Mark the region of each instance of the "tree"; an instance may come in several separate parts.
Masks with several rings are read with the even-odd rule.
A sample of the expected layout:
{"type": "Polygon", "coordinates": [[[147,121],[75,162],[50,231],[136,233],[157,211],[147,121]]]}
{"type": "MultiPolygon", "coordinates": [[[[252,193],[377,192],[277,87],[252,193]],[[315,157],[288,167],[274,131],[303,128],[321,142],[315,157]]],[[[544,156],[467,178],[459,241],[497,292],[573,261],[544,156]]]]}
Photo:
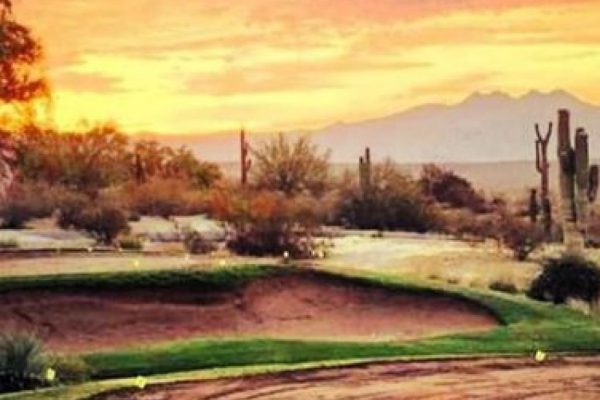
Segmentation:
{"type": "Polygon", "coordinates": [[[302,137],[292,143],[285,138],[283,134],[279,134],[277,138],[272,139],[253,152],[255,159],[255,164],[253,177],[255,181],[255,185],[260,189],[281,191],[287,195],[291,195],[306,192],[316,195],[322,194],[326,188],[329,172],[329,152],[321,153],[316,145],[312,144],[308,137],[302,137]]]}
{"type": "Polygon", "coordinates": [[[133,151],[133,161],[134,175],[138,184],[145,183],[149,178],[177,179],[190,180],[196,187],[203,188],[209,187],[222,176],[217,164],[199,161],[190,149],[183,147],[176,149],[166,146],[162,146],[156,141],[143,140],[135,143],[133,151]]]}
{"type": "MultiPolygon", "coordinates": [[[[36,98],[48,95],[48,87],[43,77],[40,64],[42,56],[42,49],[38,42],[33,38],[28,28],[15,21],[12,11],[12,0],[0,0],[0,103],[16,105],[16,104],[29,102],[36,98]]],[[[0,132],[2,137],[0,137],[0,200],[4,199],[14,177],[14,167],[15,155],[12,137],[6,132],[0,132]]]]}
{"type": "Polygon", "coordinates": [[[12,11],[12,0],[0,0],[0,102],[9,103],[25,103],[37,98],[48,94],[48,87],[41,70],[40,63],[43,54],[41,45],[33,38],[28,28],[15,21],[12,11]]]}

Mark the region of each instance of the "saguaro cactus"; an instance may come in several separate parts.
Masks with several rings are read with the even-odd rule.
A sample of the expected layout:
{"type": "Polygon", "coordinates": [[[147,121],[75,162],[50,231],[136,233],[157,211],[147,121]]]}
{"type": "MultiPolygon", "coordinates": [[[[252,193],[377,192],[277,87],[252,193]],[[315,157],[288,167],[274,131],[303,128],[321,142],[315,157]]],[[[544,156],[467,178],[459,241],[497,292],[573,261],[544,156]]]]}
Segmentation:
{"type": "Polygon", "coordinates": [[[588,218],[590,209],[589,205],[595,200],[598,187],[598,166],[589,166],[589,155],[588,136],[583,128],[577,128],[575,135],[575,147],[571,147],[570,132],[570,117],[569,110],[559,110],[558,145],[558,156],[560,164],[560,173],[559,177],[564,241],[568,252],[580,252],[584,248],[588,225],[588,218]]]}
{"type": "Polygon", "coordinates": [[[535,189],[531,189],[530,191],[530,195],[528,209],[528,214],[531,222],[535,224],[536,223],[537,223],[539,212],[539,205],[538,201],[537,190],[535,189]]]}
{"type": "Polygon", "coordinates": [[[366,147],[364,155],[359,158],[359,182],[361,190],[363,195],[367,195],[370,191],[371,179],[372,167],[370,151],[370,147],[366,147]]]}
{"type": "Polygon", "coordinates": [[[243,187],[247,184],[249,171],[251,167],[251,160],[249,157],[250,150],[250,146],[246,138],[246,134],[243,128],[240,133],[240,150],[241,160],[240,158],[241,164],[241,183],[243,187]]]}
{"type": "Polygon", "coordinates": [[[538,124],[535,124],[536,139],[535,143],[536,151],[536,168],[541,177],[540,194],[540,199],[542,215],[542,222],[546,236],[549,237],[551,233],[552,225],[552,213],[551,204],[549,196],[549,171],[550,165],[548,161],[548,147],[554,125],[550,122],[546,134],[542,135],[538,124]]]}

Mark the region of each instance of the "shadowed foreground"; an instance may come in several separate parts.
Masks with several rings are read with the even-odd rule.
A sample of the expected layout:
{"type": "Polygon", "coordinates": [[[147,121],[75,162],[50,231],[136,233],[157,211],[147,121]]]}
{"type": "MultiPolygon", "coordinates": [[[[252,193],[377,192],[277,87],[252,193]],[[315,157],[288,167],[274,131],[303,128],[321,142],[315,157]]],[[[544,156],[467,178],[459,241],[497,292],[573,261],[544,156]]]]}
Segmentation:
{"type": "Polygon", "coordinates": [[[228,400],[269,399],[454,399],[600,399],[600,357],[568,357],[537,363],[531,359],[501,359],[446,361],[435,361],[383,364],[297,372],[242,378],[152,386],[143,390],[128,390],[93,398],[96,400],[185,400],[218,399],[228,400]]]}

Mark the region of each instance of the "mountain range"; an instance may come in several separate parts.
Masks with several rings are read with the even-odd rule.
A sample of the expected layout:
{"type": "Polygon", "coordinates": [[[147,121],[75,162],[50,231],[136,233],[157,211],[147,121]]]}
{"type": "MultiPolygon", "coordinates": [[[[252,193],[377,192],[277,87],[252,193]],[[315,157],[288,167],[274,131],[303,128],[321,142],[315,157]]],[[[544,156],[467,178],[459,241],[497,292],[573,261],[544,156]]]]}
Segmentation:
{"type": "MultiPolygon", "coordinates": [[[[600,154],[600,106],[587,103],[564,91],[543,92],[533,91],[517,98],[500,92],[484,94],[475,93],[456,105],[429,104],[379,118],[349,123],[342,122],[304,134],[310,135],[314,143],[331,151],[331,161],[335,163],[355,162],[366,146],[370,147],[375,160],[390,158],[401,164],[417,164],[429,162],[446,163],[481,163],[532,160],[534,156],[535,123],[539,123],[544,133],[551,120],[556,128],[557,110],[561,108],[570,109],[572,118],[572,128],[584,126],[590,135],[590,151],[592,156],[600,154]]],[[[211,161],[234,161],[238,159],[238,132],[229,134],[160,136],[161,140],[167,141],[172,145],[186,145],[192,148],[200,158],[211,161]]],[[[272,136],[268,133],[250,135],[253,145],[272,136]]],[[[554,131],[550,155],[554,156],[556,132],[554,131]]],[[[292,132],[287,135],[297,135],[302,133],[292,132]]]]}

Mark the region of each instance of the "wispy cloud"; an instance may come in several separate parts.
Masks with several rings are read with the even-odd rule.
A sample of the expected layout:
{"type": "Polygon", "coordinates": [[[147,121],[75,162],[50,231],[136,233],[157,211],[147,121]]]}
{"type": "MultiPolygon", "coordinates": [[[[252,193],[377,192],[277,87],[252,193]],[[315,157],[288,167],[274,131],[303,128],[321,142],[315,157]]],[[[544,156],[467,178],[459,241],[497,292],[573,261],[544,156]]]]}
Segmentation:
{"type": "Polygon", "coordinates": [[[125,128],[174,132],[223,130],[244,120],[257,129],[305,128],[345,119],[358,119],[390,113],[425,102],[453,102],[478,89],[494,89],[517,93],[533,89],[549,90],[561,86],[589,100],[600,101],[600,75],[595,56],[579,57],[575,54],[596,54],[600,49],[600,4],[595,0],[356,0],[338,1],[316,0],[153,0],[52,0],[22,0],[15,5],[19,18],[33,27],[46,46],[47,66],[57,94],[57,120],[67,124],[83,117],[119,120],[125,128]]]}

